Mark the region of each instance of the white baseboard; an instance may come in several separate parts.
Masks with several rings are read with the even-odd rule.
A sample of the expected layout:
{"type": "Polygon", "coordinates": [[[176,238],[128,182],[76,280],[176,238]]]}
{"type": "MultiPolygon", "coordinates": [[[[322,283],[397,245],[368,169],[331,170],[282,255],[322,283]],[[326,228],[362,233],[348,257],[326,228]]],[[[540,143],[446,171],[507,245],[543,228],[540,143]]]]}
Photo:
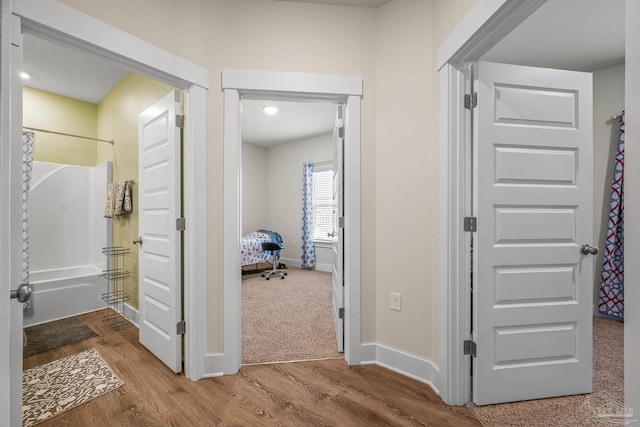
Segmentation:
{"type": "MultiPolygon", "coordinates": [[[[300,260],[285,258],[280,258],[280,262],[288,266],[291,266],[300,268],[301,266],[301,262],[300,260]]],[[[326,272],[332,272],[333,269],[331,264],[316,263],[315,270],[326,272]]]]}
{"type": "Polygon", "coordinates": [[[363,344],[361,347],[361,364],[375,364],[383,367],[428,385],[439,395],[439,388],[440,375],[438,367],[428,360],[416,357],[391,348],[376,344],[363,344]]]}
{"type": "Polygon", "coordinates": [[[206,378],[219,377],[224,375],[224,371],[223,367],[224,365],[224,354],[207,354],[205,357],[204,369],[204,373],[202,378],[206,378]]]}
{"type": "Polygon", "coordinates": [[[137,327],[139,328],[139,311],[128,304],[125,303],[123,309],[123,313],[126,318],[137,327]]]}
{"type": "Polygon", "coordinates": [[[297,267],[299,268],[301,265],[301,261],[298,259],[293,259],[280,257],[280,263],[284,264],[288,266],[297,267]]]}
{"type": "MultiPolygon", "coordinates": [[[[208,354],[205,356],[204,367],[204,373],[202,378],[209,378],[223,376],[224,374],[223,354],[208,354]]],[[[132,323],[139,328],[139,311],[127,304],[125,304],[123,310],[125,315],[129,320],[132,323]]]]}
{"type": "MultiPolygon", "coordinates": [[[[377,344],[362,344],[360,353],[362,365],[375,364],[428,385],[439,395],[440,393],[438,388],[440,375],[438,367],[434,365],[431,361],[414,356],[377,344]]],[[[205,357],[204,371],[203,378],[219,377],[224,375],[224,354],[207,354],[205,357]]]]}

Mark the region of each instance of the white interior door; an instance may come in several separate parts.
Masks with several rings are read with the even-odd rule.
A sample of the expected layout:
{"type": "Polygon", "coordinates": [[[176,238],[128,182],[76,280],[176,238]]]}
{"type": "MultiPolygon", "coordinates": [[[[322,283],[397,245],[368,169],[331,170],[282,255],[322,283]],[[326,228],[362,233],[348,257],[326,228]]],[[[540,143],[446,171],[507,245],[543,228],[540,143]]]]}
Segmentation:
{"type": "Polygon", "coordinates": [[[181,217],[181,199],[180,162],[181,145],[180,130],[176,125],[176,114],[179,110],[179,92],[173,91],[139,115],[139,230],[142,241],[139,251],[139,304],[140,308],[139,331],[140,342],[175,372],[182,372],[182,341],[176,327],[182,317],[181,308],[181,231],[177,230],[176,220],[181,217]]]}
{"type": "Polygon", "coordinates": [[[478,105],[474,112],[474,135],[477,226],[474,248],[473,277],[474,339],[477,344],[477,356],[473,360],[473,401],[479,405],[592,392],[592,317],[593,255],[581,253],[581,244],[592,244],[592,74],[490,63],[478,63],[477,84],[478,105]]]}
{"type": "Polygon", "coordinates": [[[10,296],[10,291],[16,290],[22,279],[21,209],[22,203],[22,158],[21,140],[22,134],[22,84],[19,76],[22,62],[22,38],[20,21],[16,16],[12,19],[9,8],[9,2],[2,1],[1,26],[3,46],[10,46],[9,53],[1,55],[0,90],[0,107],[2,112],[0,130],[0,289],[2,296],[0,299],[0,344],[5,350],[0,350],[0,426],[22,426],[22,348],[23,304],[10,296]],[[11,44],[3,41],[10,38],[11,44]]]}
{"type": "Polygon", "coordinates": [[[336,121],[336,126],[334,127],[333,144],[334,149],[332,186],[333,192],[333,225],[334,227],[332,245],[333,262],[332,265],[332,303],[334,323],[338,348],[339,353],[344,351],[344,262],[343,254],[344,252],[344,228],[340,226],[343,215],[343,151],[344,147],[343,128],[343,106],[339,106],[336,121]]]}

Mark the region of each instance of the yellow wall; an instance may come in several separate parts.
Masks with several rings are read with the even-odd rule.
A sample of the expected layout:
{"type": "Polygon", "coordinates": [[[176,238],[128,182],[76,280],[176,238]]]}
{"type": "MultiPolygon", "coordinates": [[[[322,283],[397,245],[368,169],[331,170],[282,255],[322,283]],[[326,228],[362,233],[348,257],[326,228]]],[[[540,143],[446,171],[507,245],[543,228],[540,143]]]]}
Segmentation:
{"type": "MultiPolygon", "coordinates": [[[[101,145],[98,151],[98,162],[113,160],[113,180],[138,180],[138,115],[174,88],[137,74],[129,73],[109,92],[97,106],[97,134],[102,138],[116,141],[113,146],[107,144],[101,145]]],[[[125,284],[125,290],[130,296],[129,304],[134,308],[138,309],[138,246],[132,243],[132,239],[138,236],[138,187],[134,184],[133,191],[133,209],[132,213],[113,221],[113,245],[132,249],[125,259],[125,269],[131,273],[125,284]]]]}
{"type": "MultiPolygon", "coordinates": [[[[97,133],[97,108],[95,104],[74,99],[27,87],[23,88],[23,126],[96,138],[97,133]]],[[[83,166],[96,166],[97,145],[106,143],[41,132],[36,132],[34,160],[41,161],[83,166]]]]}
{"type": "Polygon", "coordinates": [[[223,352],[223,260],[222,245],[223,225],[223,97],[220,79],[222,68],[238,68],[361,76],[365,80],[362,106],[361,203],[362,308],[361,343],[380,343],[400,351],[437,362],[439,349],[438,300],[438,238],[437,203],[438,198],[437,77],[434,59],[438,45],[476,2],[472,0],[394,0],[378,9],[262,0],[170,0],[110,1],[62,0],[67,4],[132,34],[208,68],[211,80],[208,95],[208,275],[208,352],[223,352]],[[392,289],[403,293],[402,312],[389,311],[389,293],[392,289]]]}

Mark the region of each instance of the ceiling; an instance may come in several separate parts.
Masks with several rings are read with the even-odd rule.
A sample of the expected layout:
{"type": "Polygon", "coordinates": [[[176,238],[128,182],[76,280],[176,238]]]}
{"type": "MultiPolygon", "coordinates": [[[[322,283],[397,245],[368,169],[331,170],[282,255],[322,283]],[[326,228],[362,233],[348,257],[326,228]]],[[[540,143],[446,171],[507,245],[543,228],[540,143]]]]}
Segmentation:
{"type": "MultiPolygon", "coordinates": [[[[624,62],[624,0],[548,0],[543,6],[485,55],[482,60],[544,67],[586,71],[595,70],[624,62]]],[[[25,34],[24,39],[24,70],[32,76],[24,85],[97,104],[128,71],[101,58],[71,48],[65,47],[25,34]]],[[[265,116],[261,109],[265,102],[243,101],[243,137],[252,143],[269,145],[301,139],[332,131],[336,112],[336,105],[297,103],[280,103],[280,113],[274,116],[265,116]]],[[[390,0],[275,0],[376,7],[390,0]]]]}
{"type": "Polygon", "coordinates": [[[624,63],[624,22],[625,0],[549,0],[485,55],[482,59],[488,61],[581,71],[591,71],[619,64],[624,63]]]}
{"type": "Polygon", "coordinates": [[[361,7],[378,7],[392,0],[276,0],[279,1],[300,2],[313,3],[332,5],[354,6],[361,7]]]}
{"type": "Polygon", "coordinates": [[[263,101],[251,100],[242,100],[242,127],[241,132],[243,141],[251,144],[269,147],[325,134],[333,132],[337,113],[337,104],[263,101]],[[266,106],[276,106],[279,112],[275,115],[266,115],[262,109],[266,106]]]}
{"type": "Polygon", "coordinates": [[[29,34],[24,34],[23,41],[23,71],[32,76],[23,82],[24,85],[45,91],[96,104],[100,102],[104,97],[126,74],[127,70],[96,55],[90,55],[71,48],[50,42],[29,34]]]}

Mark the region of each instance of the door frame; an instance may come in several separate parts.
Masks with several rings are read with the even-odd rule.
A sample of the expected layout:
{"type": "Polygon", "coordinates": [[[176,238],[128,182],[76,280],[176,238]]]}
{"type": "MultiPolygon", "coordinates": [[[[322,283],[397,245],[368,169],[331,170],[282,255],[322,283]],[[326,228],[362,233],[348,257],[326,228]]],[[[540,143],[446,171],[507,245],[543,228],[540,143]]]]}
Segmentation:
{"type": "Polygon", "coordinates": [[[471,66],[498,42],[544,4],[547,0],[479,0],[452,33],[440,46],[437,53],[437,67],[439,74],[439,166],[439,223],[441,232],[439,241],[440,355],[440,395],[447,404],[460,405],[470,402],[470,365],[468,357],[463,354],[463,342],[470,338],[470,322],[471,304],[469,296],[470,291],[469,236],[463,230],[464,216],[470,216],[471,175],[470,140],[470,113],[465,109],[463,99],[471,84],[471,66]]]}
{"type": "MultiPolygon", "coordinates": [[[[184,133],[183,181],[185,190],[183,195],[184,211],[187,226],[184,235],[184,318],[188,326],[184,338],[184,372],[189,379],[198,380],[204,376],[207,340],[207,198],[195,196],[207,193],[207,130],[206,126],[207,106],[207,91],[209,83],[209,71],[205,68],[54,0],[22,0],[18,2],[11,2],[13,16],[21,20],[23,30],[39,37],[99,56],[146,76],[184,90],[184,112],[185,116],[184,133]]],[[[14,123],[16,128],[22,123],[14,123]]],[[[17,108],[15,102],[11,108],[17,108]]]]}
{"type": "Polygon", "coordinates": [[[309,102],[332,102],[345,104],[345,108],[344,201],[344,224],[345,338],[345,359],[350,365],[359,364],[361,360],[360,349],[360,161],[362,77],[322,75],[302,73],[229,69],[222,69],[222,89],[224,93],[224,240],[223,246],[224,258],[224,351],[223,364],[224,374],[234,374],[240,369],[242,354],[241,309],[241,252],[240,248],[241,234],[241,99],[260,99],[309,102]]]}

